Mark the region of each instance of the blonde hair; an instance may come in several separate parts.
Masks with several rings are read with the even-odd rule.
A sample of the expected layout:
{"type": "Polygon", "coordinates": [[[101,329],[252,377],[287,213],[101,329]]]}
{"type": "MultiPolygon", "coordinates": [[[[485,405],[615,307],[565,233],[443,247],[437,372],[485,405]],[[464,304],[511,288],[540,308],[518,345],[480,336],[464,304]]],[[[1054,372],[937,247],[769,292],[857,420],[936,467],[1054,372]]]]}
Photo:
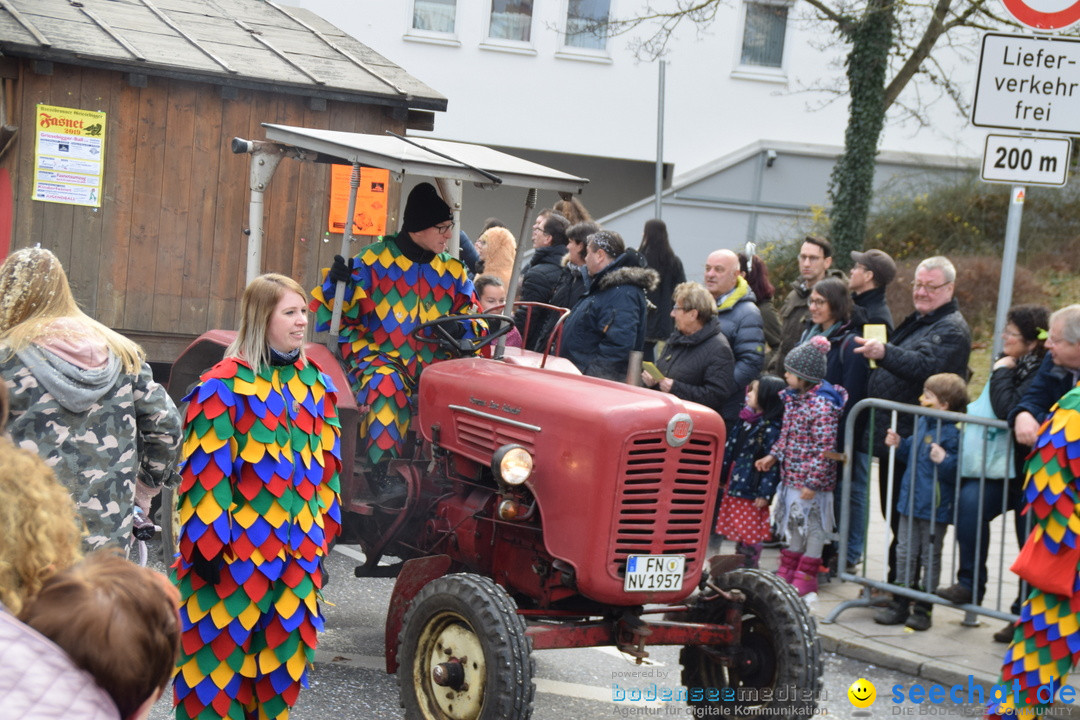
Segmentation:
{"type": "Polygon", "coordinates": [[[0,437],[0,523],[6,539],[0,544],[0,601],[13,613],[17,614],[40,590],[51,575],[72,565],[81,557],[81,522],[71,496],[57,481],[53,472],[37,454],[17,447],[7,438],[0,437]]]}
{"type": "Polygon", "coordinates": [[[514,267],[514,262],[516,251],[516,241],[512,233],[504,227],[494,227],[485,231],[478,239],[486,244],[484,252],[484,274],[491,275],[500,278],[505,286],[509,286],[514,267]]]}
{"type": "Polygon", "coordinates": [[[697,282],[685,282],[676,286],[673,293],[673,301],[686,311],[693,310],[697,311],[697,318],[703,325],[716,315],[716,301],[708,290],[697,282]]]}
{"type": "Polygon", "coordinates": [[[0,339],[7,347],[8,357],[40,339],[74,332],[99,339],[121,360],[125,373],[134,374],[139,372],[145,356],[139,345],[85,314],[78,306],[70,287],[66,274],[57,257],[47,249],[34,247],[19,250],[11,254],[0,266],[0,339]],[[80,327],[74,331],[70,323],[60,324],[55,321],[66,318],[74,319],[80,327]]]}
{"type": "MultiPolygon", "coordinates": [[[[288,292],[295,292],[302,298],[307,299],[307,293],[300,284],[291,278],[280,274],[268,273],[255,278],[245,289],[241,304],[241,322],[237,336],[225,351],[225,357],[232,357],[244,360],[257,372],[260,368],[269,364],[270,356],[266,334],[272,314],[279,301],[288,292]]],[[[301,345],[299,359],[306,359],[304,349],[301,345]]]]}

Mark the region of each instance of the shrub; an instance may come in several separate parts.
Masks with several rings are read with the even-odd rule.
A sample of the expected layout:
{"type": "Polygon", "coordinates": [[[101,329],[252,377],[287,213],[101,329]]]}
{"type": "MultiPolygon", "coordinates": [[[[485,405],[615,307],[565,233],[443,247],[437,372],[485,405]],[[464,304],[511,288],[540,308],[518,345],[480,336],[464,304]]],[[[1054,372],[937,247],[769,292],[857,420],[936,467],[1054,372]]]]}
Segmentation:
{"type": "MultiPolygon", "coordinates": [[[[886,294],[897,324],[912,310],[910,286],[918,261],[934,255],[946,255],[958,268],[956,296],[977,340],[989,342],[994,322],[1011,188],[1006,185],[984,183],[973,176],[966,179],[929,181],[926,191],[916,195],[898,193],[881,197],[870,215],[864,247],[884,249],[897,261],[898,275],[886,294]]],[[[1055,307],[1072,301],[1077,289],[1073,276],[1080,271],[1080,255],[1072,250],[1080,239],[1080,187],[1050,188],[1031,187],[1026,189],[1012,302],[1041,302],[1055,307]]],[[[812,232],[828,233],[821,209],[812,213],[805,230],[792,240],[766,242],[759,251],[769,265],[772,282],[777,286],[776,304],[780,305],[798,277],[797,257],[803,235],[812,232]]],[[[835,257],[834,267],[850,270],[850,257],[835,257]]]]}

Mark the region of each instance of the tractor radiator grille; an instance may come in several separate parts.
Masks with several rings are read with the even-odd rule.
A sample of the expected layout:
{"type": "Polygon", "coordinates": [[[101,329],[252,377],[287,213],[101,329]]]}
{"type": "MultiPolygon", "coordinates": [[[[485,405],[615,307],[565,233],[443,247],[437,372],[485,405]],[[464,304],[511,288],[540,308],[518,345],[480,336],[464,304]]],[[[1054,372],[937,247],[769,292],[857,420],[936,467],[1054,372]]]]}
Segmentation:
{"type": "Polygon", "coordinates": [[[506,444],[514,443],[522,445],[531,453],[535,454],[536,431],[516,426],[497,417],[481,413],[474,414],[456,413],[454,417],[455,430],[461,450],[485,462],[489,461],[495,450],[506,444]]]}
{"type": "Polygon", "coordinates": [[[680,448],[668,446],[663,431],[634,437],[627,444],[621,467],[616,500],[616,529],[609,562],[618,576],[624,577],[627,556],[646,554],[682,554],[686,556],[686,573],[700,565],[699,540],[708,533],[722,453],[710,436],[694,435],[680,448]]]}

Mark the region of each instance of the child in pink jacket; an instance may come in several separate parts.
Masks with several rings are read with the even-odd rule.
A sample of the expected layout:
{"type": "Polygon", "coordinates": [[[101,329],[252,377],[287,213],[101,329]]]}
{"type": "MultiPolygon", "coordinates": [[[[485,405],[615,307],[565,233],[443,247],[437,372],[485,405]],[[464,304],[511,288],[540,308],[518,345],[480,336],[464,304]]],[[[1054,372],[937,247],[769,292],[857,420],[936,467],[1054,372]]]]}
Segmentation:
{"type": "Polygon", "coordinates": [[[781,394],[785,405],[784,417],[779,437],[769,454],[754,463],[756,468],[765,472],[780,462],[781,478],[774,514],[775,525],[789,546],[782,551],[778,575],[791,583],[802,596],[816,591],[822,550],[834,528],[833,493],[836,483],[836,463],[825,455],[834,449],[842,410],[847,398],[847,391],[824,380],[829,342],[822,336],[816,336],[791,351],[785,359],[785,376],[788,386],[781,394]]]}

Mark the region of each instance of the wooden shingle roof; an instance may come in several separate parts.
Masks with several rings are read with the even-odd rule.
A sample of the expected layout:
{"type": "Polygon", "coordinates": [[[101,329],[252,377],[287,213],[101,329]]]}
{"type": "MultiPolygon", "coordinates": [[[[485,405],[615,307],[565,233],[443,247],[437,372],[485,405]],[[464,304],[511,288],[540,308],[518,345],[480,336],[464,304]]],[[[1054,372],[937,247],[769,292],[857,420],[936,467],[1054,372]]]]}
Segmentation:
{"type": "Polygon", "coordinates": [[[118,70],[123,72],[165,76],[356,102],[369,102],[429,110],[445,110],[447,99],[368,47],[310,11],[282,6],[270,0],[0,0],[0,51],[5,55],[118,70]]]}

